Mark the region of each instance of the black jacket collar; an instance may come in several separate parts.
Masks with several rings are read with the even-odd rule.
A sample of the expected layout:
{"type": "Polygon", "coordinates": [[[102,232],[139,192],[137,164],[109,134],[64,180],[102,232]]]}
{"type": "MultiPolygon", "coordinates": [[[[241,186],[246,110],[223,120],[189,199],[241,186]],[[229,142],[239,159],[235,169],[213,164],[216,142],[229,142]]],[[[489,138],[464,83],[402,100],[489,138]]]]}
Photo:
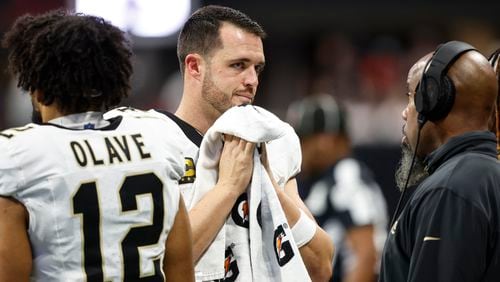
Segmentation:
{"type": "Polygon", "coordinates": [[[446,143],[438,148],[426,157],[425,162],[428,173],[433,173],[439,166],[459,153],[467,151],[479,153],[492,156],[493,158],[497,158],[496,141],[496,137],[492,132],[486,131],[473,131],[475,132],[470,132],[457,136],[453,137],[446,143]]]}

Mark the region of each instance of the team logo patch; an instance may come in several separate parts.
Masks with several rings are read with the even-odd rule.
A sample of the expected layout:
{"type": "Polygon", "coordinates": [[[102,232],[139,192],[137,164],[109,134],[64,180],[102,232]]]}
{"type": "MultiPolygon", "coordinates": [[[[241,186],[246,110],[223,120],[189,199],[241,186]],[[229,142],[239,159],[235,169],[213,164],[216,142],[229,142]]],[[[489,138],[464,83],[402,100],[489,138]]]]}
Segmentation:
{"type": "Polygon", "coordinates": [[[246,193],[242,193],[244,194],[240,195],[232,209],[231,214],[231,216],[236,225],[246,228],[249,228],[249,207],[248,198],[246,193]]]}
{"type": "Polygon", "coordinates": [[[224,281],[235,281],[239,274],[239,271],[236,259],[235,260],[234,255],[231,246],[228,246],[225,252],[225,259],[224,263],[225,273],[224,281]]]}
{"type": "Polygon", "coordinates": [[[195,168],[194,161],[192,158],[186,157],[185,160],[185,171],[184,176],[180,179],[179,184],[193,183],[195,181],[196,177],[196,173],[195,168]]]}
{"type": "Polygon", "coordinates": [[[391,228],[390,233],[394,235],[396,232],[399,220],[400,219],[396,220],[391,228]]]}
{"type": "Polygon", "coordinates": [[[291,244],[289,240],[289,235],[284,230],[288,228],[286,223],[282,224],[284,225],[279,225],[276,229],[274,233],[274,247],[277,260],[279,265],[283,266],[289,262],[295,255],[292,248],[291,244]]]}
{"type": "Polygon", "coordinates": [[[95,124],[91,123],[86,123],[88,124],[84,124],[83,129],[95,129],[95,124]]]}

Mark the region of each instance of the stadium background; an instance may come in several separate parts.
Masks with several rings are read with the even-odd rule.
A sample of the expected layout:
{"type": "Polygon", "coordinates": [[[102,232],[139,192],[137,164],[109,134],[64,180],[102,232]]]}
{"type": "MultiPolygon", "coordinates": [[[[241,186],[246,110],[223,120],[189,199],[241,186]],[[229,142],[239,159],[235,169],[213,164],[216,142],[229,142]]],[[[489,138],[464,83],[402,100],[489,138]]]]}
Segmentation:
{"type": "MultiPolygon", "coordinates": [[[[498,2],[477,1],[473,4],[465,2],[428,0],[407,2],[358,0],[344,1],[295,0],[281,1],[201,1],[192,1],[194,8],[209,4],[225,5],[241,10],[263,25],[269,36],[264,43],[266,58],[266,69],[262,75],[255,103],[271,110],[284,119],[287,107],[291,101],[316,92],[330,93],[346,106],[349,114],[348,127],[353,139],[355,155],[366,162],[373,170],[386,196],[391,215],[399,194],[395,187],[393,175],[399,156],[402,122],[400,114],[406,102],[406,75],[411,64],[440,43],[450,40],[463,40],[475,46],[486,55],[500,46],[500,19],[498,2]]],[[[135,57],[132,96],[123,103],[140,108],[162,108],[174,111],[180,98],[182,87],[175,50],[175,35],[159,43],[151,44],[138,42],[134,46],[135,57]]],[[[29,121],[31,110],[27,95],[19,95],[12,78],[6,74],[6,50],[0,48],[0,129],[21,125],[29,121]]],[[[0,34],[4,33],[16,18],[25,13],[38,13],[61,7],[75,7],[72,0],[0,0],[0,34]]]]}

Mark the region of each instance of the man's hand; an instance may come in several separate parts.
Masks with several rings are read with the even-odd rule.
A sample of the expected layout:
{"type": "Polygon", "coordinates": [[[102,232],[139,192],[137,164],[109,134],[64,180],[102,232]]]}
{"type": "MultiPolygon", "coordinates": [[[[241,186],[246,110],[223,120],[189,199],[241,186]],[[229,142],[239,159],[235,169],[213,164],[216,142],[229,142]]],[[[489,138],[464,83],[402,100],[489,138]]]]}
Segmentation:
{"type": "Polygon", "coordinates": [[[218,184],[222,187],[228,187],[235,190],[238,194],[242,194],[246,189],[252,176],[253,168],[253,156],[255,148],[255,143],[252,143],[231,135],[224,135],[224,146],[221,155],[219,166],[219,173],[218,184]]]}
{"type": "MultiPolygon", "coordinates": [[[[209,191],[202,198],[189,212],[189,216],[193,234],[193,254],[194,260],[196,263],[209,246],[216,236],[231,211],[234,204],[240,195],[245,192],[251,178],[253,169],[253,156],[255,148],[255,144],[230,135],[226,135],[219,163],[219,172],[217,184],[209,191]]],[[[195,181],[203,181],[203,179],[198,179],[195,181]]]]}

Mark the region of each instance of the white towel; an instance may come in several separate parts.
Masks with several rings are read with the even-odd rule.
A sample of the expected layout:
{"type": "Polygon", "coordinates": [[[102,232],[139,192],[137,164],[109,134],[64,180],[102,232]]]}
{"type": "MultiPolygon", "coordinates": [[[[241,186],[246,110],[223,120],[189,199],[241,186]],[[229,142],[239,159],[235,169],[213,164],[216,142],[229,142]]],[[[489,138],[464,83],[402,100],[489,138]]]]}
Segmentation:
{"type": "MultiPolygon", "coordinates": [[[[251,183],[247,191],[249,195],[249,229],[238,227],[230,217],[221,229],[213,242],[196,265],[197,280],[205,281],[224,278],[224,266],[225,254],[228,248],[238,264],[238,273],[237,281],[310,281],[308,274],[292,235],[274,188],[260,160],[257,149],[254,154],[254,168],[251,183]],[[258,222],[259,204],[262,228],[258,222]]],[[[283,137],[290,129],[289,125],[283,122],[273,114],[262,108],[250,105],[234,107],[227,111],[217,120],[204,137],[200,149],[200,154],[196,168],[198,181],[195,181],[193,200],[188,208],[192,208],[215,184],[218,176],[218,167],[222,146],[222,134],[233,135],[248,141],[256,143],[268,142],[283,137]]]]}

